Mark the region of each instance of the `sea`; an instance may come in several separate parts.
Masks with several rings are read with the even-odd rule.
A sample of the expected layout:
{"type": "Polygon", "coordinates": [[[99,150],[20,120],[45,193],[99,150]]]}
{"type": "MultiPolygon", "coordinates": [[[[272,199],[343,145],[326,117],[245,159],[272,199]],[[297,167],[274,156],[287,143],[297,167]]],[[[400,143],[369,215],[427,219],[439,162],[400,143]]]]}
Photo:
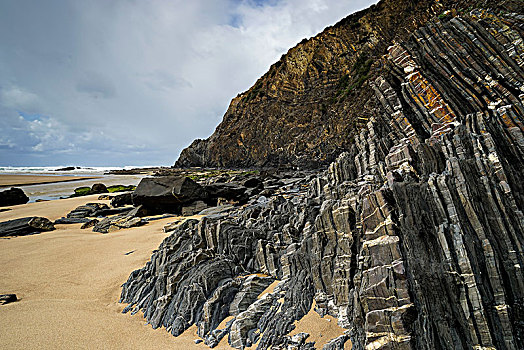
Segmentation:
{"type": "MultiPolygon", "coordinates": [[[[154,166],[137,166],[115,167],[77,167],[73,170],[63,171],[58,169],[66,168],[66,166],[30,167],[23,167],[5,166],[0,168],[0,175],[19,175],[48,176],[97,177],[93,179],[81,179],[73,181],[31,185],[15,186],[22,189],[30,199],[29,203],[42,200],[54,200],[68,197],[74,193],[74,189],[80,187],[91,186],[96,183],[102,183],[107,186],[118,185],[137,185],[145,175],[105,175],[111,170],[145,168],[149,168],[154,166]]],[[[0,191],[6,189],[0,187],[0,191]]]]}

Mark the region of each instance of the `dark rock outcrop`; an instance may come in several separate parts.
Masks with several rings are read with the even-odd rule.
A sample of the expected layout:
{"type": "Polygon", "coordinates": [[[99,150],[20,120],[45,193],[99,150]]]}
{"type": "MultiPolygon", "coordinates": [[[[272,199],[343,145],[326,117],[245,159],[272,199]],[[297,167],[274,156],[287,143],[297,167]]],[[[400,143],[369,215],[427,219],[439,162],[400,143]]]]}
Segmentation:
{"type": "MultiPolygon", "coordinates": [[[[369,42],[388,50],[374,64],[382,67],[366,79],[367,88],[350,98],[359,103],[358,112],[361,119],[350,142],[326,170],[311,176],[291,175],[264,182],[264,193],[249,195],[245,205],[208,215],[200,221],[187,220],[172,231],[144,267],[132,273],[122,289],[121,302],[129,303],[124,312],[141,310],[153,328],[163,327],[176,336],[195,323],[207,345],[213,346],[225,336],[236,349],[258,344],[258,349],[313,348],[306,338],[290,338],[295,322],[308,313],[315,301],[317,313],[333,315],[346,332],[326,344],[326,349],[341,349],[350,338],[354,349],[499,349],[516,350],[524,348],[524,182],[524,15],[517,1],[442,1],[383,1],[377,7],[345,20],[319,37],[328,39],[330,31],[336,34],[327,47],[338,48],[343,32],[349,38],[364,33],[350,26],[370,28],[384,20],[384,6],[395,9],[380,35],[369,30],[358,48],[369,42]],[[255,273],[279,282],[273,291],[245,304],[237,311],[234,302],[255,273]],[[216,328],[227,316],[234,317],[225,327],[216,328]],[[459,7],[466,4],[488,6],[492,9],[459,7]],[[365,100],[357,98],[361,92],[369,94],[365,100]],[[407,34],[392,37],[401,30],[407,34]],[[498,10],[502,7],[519,13],[498,10]]],[[[252,163],[261,155],[249,143],[260,141],[245,130],[242,155],[232,148],[216,149],[212,146],[235,119],[239,136],[245,126],[235,110],[227,112],[224,126],[201,148],[215,150],[223,165],[243,158],[252,163]]],[[[288,104],[303,93],[277,84],[273,97],[264,87],[252,100],[277,99],[266,108],[280,108],[278,97],[289,96],[288,104]]],[[[316,54],[304,44],[293,51],[316,54]]],[[[279,66],[291,67],[289,54],[279,66]]],[[[317,64],[328,72],[337,68],[322,66],[322,56],[317,64]]],[[[242,95],[231,108],[241,108],[242,95]]],[[[355,78],[347,77],[352,87],[355,78]]],[[[320,145],[319,154],[327,154],[320,145]]],[[[254,116],[245,122],[255,123],[254,116]]]]}
{"type": "Polygon", "coordinates": [[[74,209],[74,210],[67,214],[67,218],[80,218],[95,217],[100,215],[100,213],[104,212],[110,209],[109,205],[102,203],[88,203],[78,207],[74,209]]]}
{"type": "Polygon", "coordinates": [[[69,166],[68,167],[58,168],[53,171],[57,171],[55,172],[63,171],[73,171],[79,169],[81,169],[81,167],[69,166]]]}
{"type": "Polygon", "coordinates": [[[132,192],[127,192],[129,193],[125,193],[117,195],[112,198],[110,203],[112,207],[120,207],[133,204],[132,197],[132,192]]]}
{"type": "Polygon", "coordinates": [[[109,192],[107,188],[104,184],[100,183],[94,183],[91,188],[86,186],[75,188],[74,193],[69,197],[76,197],[89,195],[96,194],[107,193],[109,192]]]}
{"type": "Polygon", "coordinates": [[[1,222],[0,223],[0,237],[19,236],[28,235],[47,231],[51,231],[55,229],[53,222],[52,222],[46,218],[40,217],[27,217],[1,222]]]}
{"type": "Polygon", "coordinates": [[[6,190],[0,192],[0,207],[15,205],[23,204],[28,203],[29,199],[22,189],[13,187],[13,188],[6,190]]]}
{"type": "Polygon", "coordinates": [[[84,228],[93,227],[93,232],[108,233],[116,231],[122,229],[140,226],[144,225],[147,222],[142,218],[129,215],[119,215],[111,217],[105,218],[97,222],[91,222],[90,225],[84,228]]]}
{"type": "Polygon", "coordinates": [[[107,188],[104,184],[100,183],[96,183],[92,185],[90,192],[90,194],[108,193],[108,189],[107,188]]]}
{"type": "MultiPolygon", "coordinates": [[[[107,204],[101,203],[87,203],[87,204],[79,206],[69,213],[68,213],[66,218],[62,218],[60,223],[75,223],[73,219],[81,219],[93,217],[103,217],[111,215],[126,213],[134,209],[130,207],[120,208],[110,208],[107,204]],[[70,219],[68,222],[64,219],[70,219]]],[[[87,222],[80,220],[76,222],[87,222]]]]}
{"type": "Polygon", "coordinates": [[[206,199],[208,195],[205,189],[199,184],[187,177],[181,177],[168,176],[164,177],[143,178],[133,193],[132,198],[133,204],[136,206],[142,205],[150,214],[173,213],[180,213],[182,206],[200,200],[206,199]]]}
{"type": "Polygon", "coordinates": [[[4,294],[0,295],[0,305],[4,305],[10,303],[15,302],[18,300],[16,294],[4,294]]]}

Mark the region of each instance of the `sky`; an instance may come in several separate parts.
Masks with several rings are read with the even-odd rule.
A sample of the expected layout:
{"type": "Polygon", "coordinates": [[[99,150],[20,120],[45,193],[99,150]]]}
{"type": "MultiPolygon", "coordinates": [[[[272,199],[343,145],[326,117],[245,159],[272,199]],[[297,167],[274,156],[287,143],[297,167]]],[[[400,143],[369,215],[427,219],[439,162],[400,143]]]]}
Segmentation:
{"type": "Polygon", "coordinates": [[[0,0],[0,166],[34,166],[79,165],[90,166],[173,165],[181,150],[197,138],[208,138],[220,122],[232,98],[251,87],[280,57],[304,38],[311,37],[350,14],[378,2],[369,0],[71,0],[0,0]]]}

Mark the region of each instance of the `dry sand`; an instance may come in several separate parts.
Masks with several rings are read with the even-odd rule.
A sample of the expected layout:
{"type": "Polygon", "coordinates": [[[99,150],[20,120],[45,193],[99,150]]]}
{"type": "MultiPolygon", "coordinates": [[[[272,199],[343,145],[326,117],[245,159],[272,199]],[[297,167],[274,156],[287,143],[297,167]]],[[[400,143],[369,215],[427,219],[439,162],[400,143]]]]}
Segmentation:
{"type": "MultiPolygon", "coordinates": [[[[174,218],[154,221],[145,226],[116,232],[105,235],[79,229],[80,225],[56,225],[58,230],[31,236],[0,239],[0,265],[2,269],[0,280],[0,294],[15,293],[20,301],[0,307],[1,324],[0,329],[0,349],[179,349],[208,348],[203,345],[194,345],[196,337],[189,333],[176,339],[163,329],[153,330],[140,315],[121,314],[124,305],[118,303],[120,288],[134,269],[141,268],[166,236],[160,229],[174,218]]],[[[0,221],[32,215],[43,216],[53,220],[63,216],[78,205],[96,201],[96,195],[85,197],[14,206],[12,211],[0,213],[0,221]]]]}
{"type": "Polygon", "coordinates": [[[0,174],[0,188],[3,187],[30,185],[50,183],[54,183],[75,181],[100,178],[95,176],[93,177],[89,176],[52,176],[46,175],[20,175],[0,174]]]}
{"type": "MultiPolygon", "coordinates": [[[[0,294],[15,293],[20,300],[0,307],[0,315],[2,322],[0,329],[0,349],[210,349],[203,344],[195,344],[197,326],[192,326],[182,335],[176,338],[163,329],[153,330],[145,321],[141,313],[133,315],[120,313],[125,305],[118,303],[122,284],[133,270],[143,267],[153,252],[167,235],[162,232],[162,227],[176,219],[168,218],[154,221],[142,227],[123,230],[104,235],[80,228],[81,224],[69,225],[57,225],[57,230],[36,235],[0,240],[0,264],[2,271],[0,278],[0,294]]],[[[13,206],[11,211],[0,212],[0,221],[29,216],[42,216],[54,220],[63,216],[78,206],[90,202],[103,202],[97,200],[98,195],[13,206]]],[[[317,340],[319,345],[343,333],[334,319],[330,322],[320,318],[316,313],[310,312],[304,319],[296,323],[298,329],[291,334],[303,331],[313,334],[309,340],[317,340]]],[[[226,336],[215,349],[229,349],[226,336]]],[[[275,282],[262,294],[270,292],[276,286],[275,282]]]]}
{"type": "MultiPolygon", "coordinates": [[[[314,311],[316,304],[313,302],[311,309],[302,319],[293,323],[296,327],[289,335],[294,335],[303,332],[310,334],[310,335],[305,342],[310,342],[314,341],[316,347],[321,349],[326,343],[335,338],[344,334],[345,329],[338,326],[336,318],[328,315],[321,317],[318,313],[314,311]]],[[[347,341],[344,346],[345,350],[351,350],[351,341],[347,341]]]]}

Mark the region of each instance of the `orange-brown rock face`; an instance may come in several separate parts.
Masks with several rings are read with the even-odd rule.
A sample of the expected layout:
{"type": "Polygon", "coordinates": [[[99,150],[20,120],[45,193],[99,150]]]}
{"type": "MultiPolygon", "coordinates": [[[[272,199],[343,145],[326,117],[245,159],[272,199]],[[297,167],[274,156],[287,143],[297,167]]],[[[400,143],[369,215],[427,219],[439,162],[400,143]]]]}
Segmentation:
{"type": "MultiPolygon", "coordinates": [[[[212,136],[205,140],[197,140],[189,147],[184,150],[176,163],[177,167],[203,166],[210,167],[253,167],[287,165],[312,168],[329,164],[340,153],[351,148],[355,136],[363,125],[375,114],[377,101],[368,82],[393,70],[391,62],[387,57],[389,48],[393,43],[407,40],[413,31],[435,16],[444,17],[445,10],[464,11],[473,5],[493,7],[500,6],[492,1],[385,0],[368,9],[350,16],[316,36],[299,44],[282,57],[252,88],[233,99],[223,120],[212,136]]],[[[505,8],[519,9],[519,0],[505,1],[505,8]]]]}

